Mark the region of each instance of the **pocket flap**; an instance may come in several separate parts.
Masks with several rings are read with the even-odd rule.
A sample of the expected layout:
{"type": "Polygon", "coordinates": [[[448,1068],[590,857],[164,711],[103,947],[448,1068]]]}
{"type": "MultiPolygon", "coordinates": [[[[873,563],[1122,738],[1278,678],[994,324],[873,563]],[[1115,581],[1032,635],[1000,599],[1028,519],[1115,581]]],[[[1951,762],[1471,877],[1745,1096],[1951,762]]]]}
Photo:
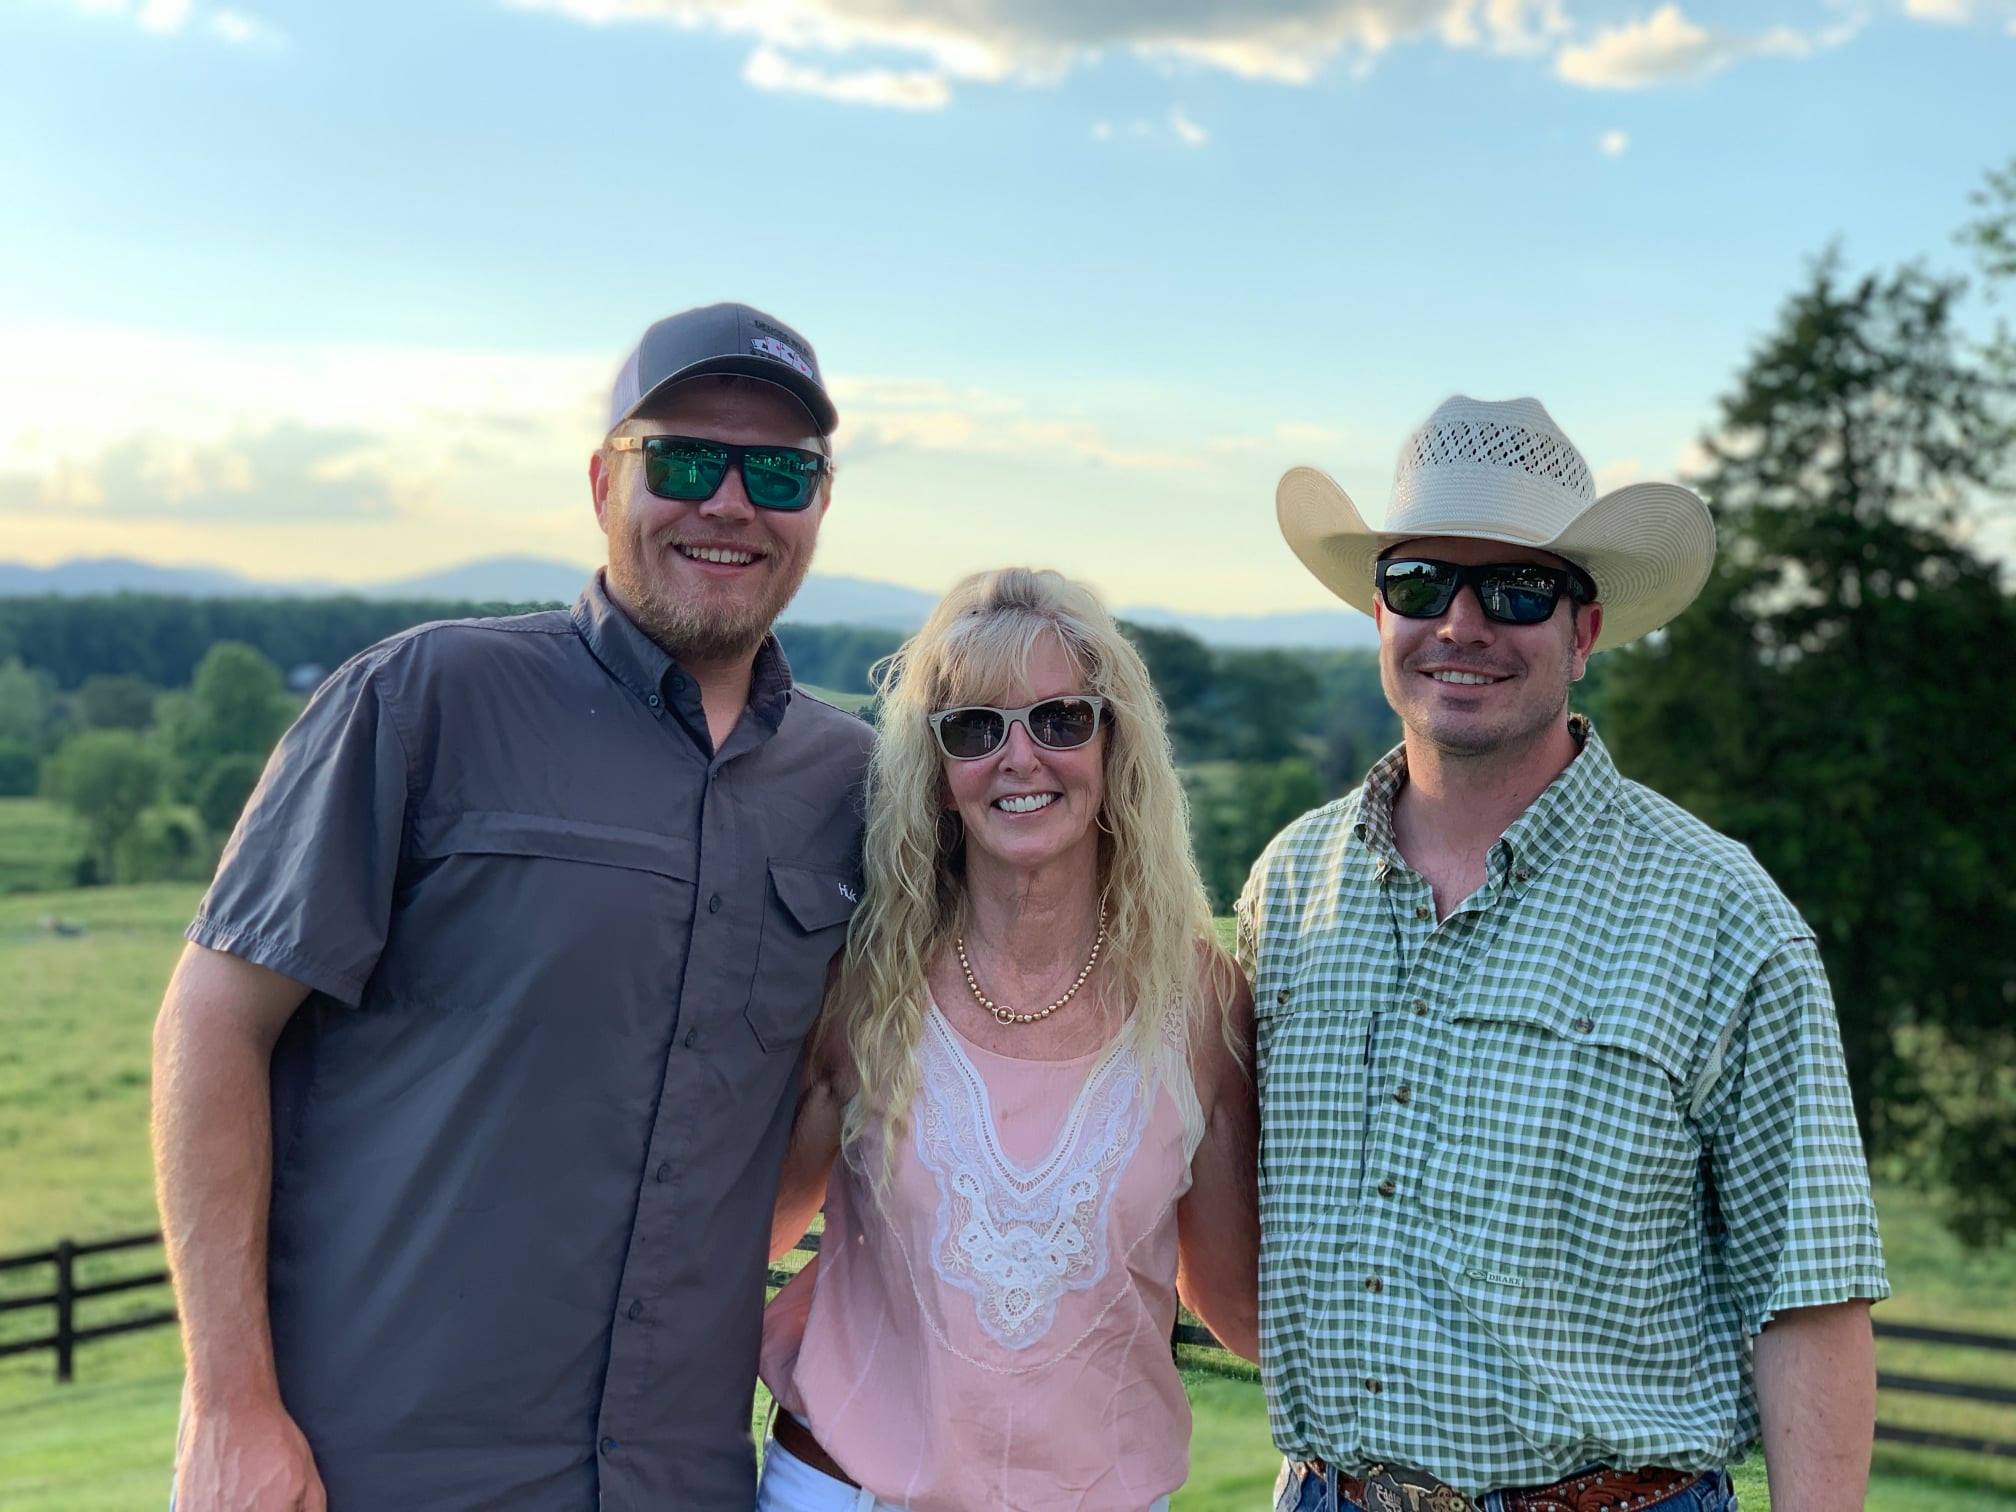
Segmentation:
{"type": "Polygon", "coordinates": [[[1677,1083],[1687,1075],[1688,1047],[1682,1032],[1684,1019],[1647,1010],[1646,1004],[1621,1002],[1593,1003],[1570,997],[1458,1005],[1451,1018],[1479,1025],[1513,1024],[1536,1029],[1559,1041],[1627,1052],[1654,1063],[1677,1083]]]}
{"type": "Polygon", "coordinates": [[[423,860],[458,854],[510,855],[565,860],[659,874],[683,881],[693,880],[686,858],[687,841],[653,832],[543,815],[471,810],[418,825],[413,853],[423,860]]]}
{"type": "Polygon", "coordinates": [[[769,867],[771,880],[778,897],[799,927],[808,933],[849,922],[859,899],[860,885],[852,874],[772,861],[769,867]]]}

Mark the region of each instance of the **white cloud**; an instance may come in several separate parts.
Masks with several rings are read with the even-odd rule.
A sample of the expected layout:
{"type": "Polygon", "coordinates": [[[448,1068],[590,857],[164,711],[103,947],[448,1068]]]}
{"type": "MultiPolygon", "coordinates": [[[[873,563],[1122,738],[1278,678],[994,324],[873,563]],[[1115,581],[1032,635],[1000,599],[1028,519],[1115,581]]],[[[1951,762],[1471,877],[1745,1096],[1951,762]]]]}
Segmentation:
{"type": "Polygon", "coordinates": [[[180,32],[188,22],[192,8],[190,0],[142,0],[135,18],[141,29],[162,33],[180,32]]]}
{"type": "Polygon", "coordinates": [[[1361,69],[1394,46],[1424,40],[1511,55],[1543,52],[1569,31],[1563,0],[1281,0],[1263,7],[1226,0],[1126,0],[1098,5],[969,0],[953,7],[921,0],[502,0],[511,9],[557,14],[587,25],[652,24],[744,38],[771,56],[761,71],[780,78],[791,68],[810,71],[807,91],[851,103],[890,104],[886,88],[860,85],[847,94],[809,84],[810,77],[831,82],[814,61],[867,53],[900,60],[908,67],[881,69],[911,97],[960,84],[1046,84],[1114,49],[1147,59],[1200,65],[1252,80],[1306,85],[1340,58],[1361,69]]]}
{"type": "Polygon", "coordinates": [[[1180,106],[1170,112],[1169,127],[1179,142],[1186,147],[1197,148],[1207,145],[1211,137],[1205,129],[1192,121],[1180,106]]]}
{"type": "Polygon", "coordinates": [[[791,60],[766,44],[755,49],[745,63],[742,78],[753,86],[769,91],[806,94],[840,103],[913,110],[940,110],[950,101],[950,88],[944,76],[927,70],[870,69],[832,72],[791,60]]]}
{"type": "Polygon", "coordinates": [[[1162,472],[1186,466],[1186,459],[1163,446],[1130,446],[1113,440],[1097,424],[1074,418],[1037,417],[1023,400],[988,390],[956,387],[930,380],[836,377],[832,382],[833,397],[847,419],[840,438],[843,462],[849,463],[888,452],[949,452],[1021,459],[1067,457],[1080,464],[1131,471],[1162,472]]]}
{"type": "Polygon", "coordinates": [[[1677,4],[1665,4],[1641,20],[1600,30],[1585,43],[1564,48],[1556,57],[1556,75],[1569,83],[1593,89],[1636,89],[1711,75],[1742,59],[1763,56],[1805,57],[1822,47],[1841,45],[1859,30],[1860,21],[1852,19],[1814,36],[1783,26],[1759,33],[1745,34],[1712,31],[1688,19],[1677,4]]]}
{"type": "Polygon", "coordinates": [[[1120,124],[1106,119],[1094,122],[1090,130],[1091,140],[1104,143],[1124,137],[1133,142],[1173,144],[1190,149],[1200,149],[1212,141],[1209,131],[1197,123],[1179,105],[1160,121],[1138,117],[1120,124]]]}
{"type": "Polygon", "coordinates": [[[1621,156],[1629,149],[1630,137],[1626,132],[1615,128],[1603,134],[1598,143],[1599,149],[1603,155],[1614,158],[1621,156]]]}
{"type": "Polygon", "coordinates": [[[1915,19],[1950,25],[1967,25],[1979,21],[2002,21],[2006,34],[2016,37],[2016,0],[1903,0],[1902,8],[1906,16],[1915,19]]]}
{"type": "Polygon", "coordinates": [[[88,16],[103,16],[126,21],[141,30],[159,36],[205,35],[233,45],[279,41],[279,34],[267,24],[245,13],[227,8],[198,4],[196,0],[69,0],[74,10],[88,16]]]}
{"type": "MultiPolygon", "coordinates": [[[[234,532],[320,531],[324,550],[364,541],[374,524],[381,555],[390,516],[440,538],[442,556],[471,555],[470,542],[500,543],[581,491],[577,477],[598,434],[600,398],[611,376],[611,361],[378,345],[231,343],[129,328],[64,325],[16,331],[0,354],[0,506],[6,536],[66,542],[70,550],[113,550],[128,540],[172,556],[200,556],[202,532],[226,521],[234,532]]],[[[359,544],[355,569],[372,576],[370,554],[359,544]]]]}

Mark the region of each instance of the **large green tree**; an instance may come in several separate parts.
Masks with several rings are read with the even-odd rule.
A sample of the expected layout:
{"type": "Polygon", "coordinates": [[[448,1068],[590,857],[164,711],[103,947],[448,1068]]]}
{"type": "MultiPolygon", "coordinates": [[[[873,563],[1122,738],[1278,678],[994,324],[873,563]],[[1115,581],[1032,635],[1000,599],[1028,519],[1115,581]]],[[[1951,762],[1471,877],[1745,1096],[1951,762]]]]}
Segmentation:
{"type": "Polygon", "coordinates": [[[243,756],[265,757],[286,727],[293,713],[278,669],[256,649],[238,642],[222,642],[210,648],[197,666],[188,694],[164,699],[160,705],[163,733],[180,769],[180,790],[192,794],[212,767],[225,758],[243,756]]]}
{"type": "Polygon", "coordinates": [[[1968,542],[1983,505],[2009,484],[2012,444],[2006,388],[1962,318],[1963,283],[1915,268],[1851,277],[1832,253],[1818,261],[1747,363],[1705,443],[1709,464],[1697,481],[1715,512],[1721,550],[1702,598],[1659,639],[1621,653],[1605,673],[1604,726],[1624,768],[1750,846],[1815,927],[1833,982],[1859,1117],[1873,1153],[1941,1177],[1961,1232],[1980,1238],[2016,1226],[2016,1191],[2007,1180],[2015,1147],[2016,893],[2007,860],[2008,814],[2016,809],[2016,710],[2003,660],[2016,639],[2016,609],[1998,568],[1968,542]]]}
{"type": "Polygon", "coordinates": [[[111,881],[116,873],[119,852],[161,787],[163,773],[159,757],[131,730],[86,730],[70,737],[44,765],[43,785],[47,795],[69,805],[84,821],[89,831],[98,880],[111,881]]]}

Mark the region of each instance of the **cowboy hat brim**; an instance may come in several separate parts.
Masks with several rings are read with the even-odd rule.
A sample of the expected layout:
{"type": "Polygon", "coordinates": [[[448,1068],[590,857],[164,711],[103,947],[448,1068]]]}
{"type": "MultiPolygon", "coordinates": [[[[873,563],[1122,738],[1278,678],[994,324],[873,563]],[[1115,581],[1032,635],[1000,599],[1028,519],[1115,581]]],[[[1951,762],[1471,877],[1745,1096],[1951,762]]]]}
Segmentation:
{"type": "Polygon", "coordinates": [[[1516,518],[1415,517],[1402,532],[1372,530],[1345,491],[1320,469],[1303,466],[1285,472],[1276,489],[1277,519],[1284,538],[1306,568],[1338,598],[1370,615],[1375,601],[1374,563],[1386,550],[1405,541],[1438,535],[1497,541],[1546,551],[1575,563],[1594,579],[1605,618],[1593,650],[1606,650],[1629,643],[1668,623],[1690,604],[1706,581],[1715,555],[1714,526],[1704,502],[1690,490],[1667,483],[1634,483],[1609,492],[1555,533],[1522,531],[1516,518]]]}

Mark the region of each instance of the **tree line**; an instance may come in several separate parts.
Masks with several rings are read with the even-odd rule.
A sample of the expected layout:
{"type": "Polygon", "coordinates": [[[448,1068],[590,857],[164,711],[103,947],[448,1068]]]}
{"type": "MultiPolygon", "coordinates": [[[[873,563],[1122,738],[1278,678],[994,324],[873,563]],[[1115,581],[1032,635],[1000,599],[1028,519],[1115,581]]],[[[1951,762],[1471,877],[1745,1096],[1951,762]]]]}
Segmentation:
{"type": "MultiPolygon", "coordinates": [[[[510,610],[511,606],[379,603],[354,599],[217,600],[114,595],[0,599],[0,719],[0,797],[37,793],[63,798],[83,814],[94,838],[86,876],[107,881],[193,874],[223,843],[265,755],[301,699],[325,672],[381,638],[426,621],[510,610]]],[[[1217,649],[1177,630],[1128,626],[1170,711],[1171,736],[1191,796],[1194,840],[1215,905],[1228,908],[1257,852],[1283,822],[1353,783],[1371,759],[1398,739],[1371,653],[1217,649]]],[[[871,668],[901,643],[901,633],[875,627],[782,625],[777,633],[799,681],[842,692],[869,693],[871,668]]]]}

